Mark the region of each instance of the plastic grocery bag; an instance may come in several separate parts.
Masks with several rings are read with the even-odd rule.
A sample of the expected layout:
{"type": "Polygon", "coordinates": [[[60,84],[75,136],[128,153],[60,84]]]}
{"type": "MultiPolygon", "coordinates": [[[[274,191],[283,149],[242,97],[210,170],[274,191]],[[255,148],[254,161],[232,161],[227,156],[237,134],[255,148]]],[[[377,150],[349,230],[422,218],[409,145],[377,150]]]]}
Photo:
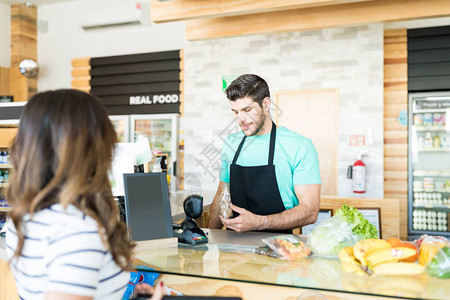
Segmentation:
{"type": "Polygon", "coordinates": [[[432,276],[445,279],[449,279],[450,277],[450,244],[447,244],[447,245],[439,249],[436,254],[428,265],[426,269],[428,274],[432,276]]]}
{"type": "Polygon", "coordinates": [[[280,236],[269,237],[271,238],[262,239],[262,241],[272,249],[276,253],[282,258],[288,260],[293,260],[306,257],[311,253],[310,249],[301,241],[293,235],[278,235],[280,236]]]}
{"type": "Polygon", "coordinates": [[[450,278],[450,244],[446,238],[441,236],[433,236],[423,235],[418,239],[414,241],[416,246],[419,250],[419,263],[424,266],[426,266],[427,273],[432,276],[440,278],[450,278]]]}
{"type": "Polygon", "coordinates": [[[416,247],[419,251],[419,263],[424,266],[428,265],[439,250],[447,244],[448,242],[446,238],[441,236],[434,236],[422,235],[420,238],[415,240],[414,243],[416,247]]]}
{"type": "Polygon", "coordinates": [[[337,216],[334,216],[322,222],[316,226],[308,237],[307,244],[313,252],[314,254],[329,255],[337,255],[342,248],[354,245],[359,239],[358,235],[354,234],[349,224],[343,219],[337,216]]]}

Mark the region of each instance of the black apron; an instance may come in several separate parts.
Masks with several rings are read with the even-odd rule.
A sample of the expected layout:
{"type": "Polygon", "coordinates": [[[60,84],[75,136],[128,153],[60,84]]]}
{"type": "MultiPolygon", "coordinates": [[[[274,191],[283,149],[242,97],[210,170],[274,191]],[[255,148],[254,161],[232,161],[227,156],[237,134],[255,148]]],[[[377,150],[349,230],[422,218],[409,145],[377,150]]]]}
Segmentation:
{"type": "MultiPolygon", "coordinates": [[[[231,200],[234,205],[241,207],[257,215],[267,215],[280,213],[285,210],[280,194],[276,178],[275,167],[273,163],[276,135],[276,126],[272,121],[272,126],[270,138],[270,142],[268,164],[259,166],[241,166],[236,164],[239,155],[246,139],[246,136],[244,136],[236,152],[230,168],[230,186],[231,200]]],[[[292,233],[292,230],[266,230],[271,232],[288,233],[292,233]]],[[[235,218],[239,214],[233,212],[235,218]]]]}

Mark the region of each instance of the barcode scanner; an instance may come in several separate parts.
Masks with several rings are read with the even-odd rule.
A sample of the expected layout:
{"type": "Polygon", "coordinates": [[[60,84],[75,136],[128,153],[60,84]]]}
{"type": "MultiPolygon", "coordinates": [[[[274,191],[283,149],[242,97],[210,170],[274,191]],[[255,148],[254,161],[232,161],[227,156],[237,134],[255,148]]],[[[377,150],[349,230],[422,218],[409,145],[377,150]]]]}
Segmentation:
{"type": "Polygon", "coordinates": [[[202,229],[200,229],[198,225],[194,219],[200,217],[203,211],[203,197],[200,195],[194,194],[189,196],[184,200],[183,205],[184,210],[186,217],[180,225],[176,224],[175,223],[173,227],[174,231],[174,236],[178,237],[178,242],[193,245],[198,245],[207,243],[208,239],[206,235],[202,229]]]}

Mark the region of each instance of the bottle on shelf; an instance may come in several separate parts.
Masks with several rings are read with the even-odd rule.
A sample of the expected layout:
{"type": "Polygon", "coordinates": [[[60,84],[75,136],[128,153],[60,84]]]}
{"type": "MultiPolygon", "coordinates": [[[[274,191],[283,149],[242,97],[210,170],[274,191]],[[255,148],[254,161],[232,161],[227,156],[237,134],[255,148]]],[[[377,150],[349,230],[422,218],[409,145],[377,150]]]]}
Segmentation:
{"type": "Polygon", "coordinates": [[[1,151],[0,154],[0,163],[7,163],[8,159],[8,155],[7,151],[1,151]]]}
{"type": "Polygon", "coordinates": [[[423,123],[422,114],[415,114],[413,118],[413,121],[414,125],[418,125],[419,126],[423,125],[423,123]]]}
{"type": "Polygon", "coordinates": [[[423,125],[426,127],[431,127],[433,124],[433,115],[430,113],[427,113],[423,114],[423,125]]]}
{"type": "Polygon", "coordinates": [[[441,147],[441,143],[440,140],[439,135],[436,135],[433,140],[433,147],[435,148],[439,148],[441,147]]]}
{"type": "Polygon", "coordinates": [[[8,183],[9,181],[9,171],[7,170],[5,170],[3,175],[3,179],[4,183],[8,183]]]}
{"type": "Polygon", "coordinates": [[[440,127],[442,127],[442,114],[440,113],[434,113],[433,116],[433,126],[440,127]]]}
{"type": "Polygon", "coordinates": [[[419,135],[418,138],[418,148],[421,149],[425,148],[425,139],[423,135],[419,135]]]}
{"type": "Polygon", "coordinates": [[[0,184],[4,183],[4,179],[2,170],[0,170],[0,184]]]}
{"type": "Polygon", "coordinates": [[[428,132],[426,133],[425,142],[425,148],[432,148],[433,146],[433,140],[430,132],[428,132]]]}

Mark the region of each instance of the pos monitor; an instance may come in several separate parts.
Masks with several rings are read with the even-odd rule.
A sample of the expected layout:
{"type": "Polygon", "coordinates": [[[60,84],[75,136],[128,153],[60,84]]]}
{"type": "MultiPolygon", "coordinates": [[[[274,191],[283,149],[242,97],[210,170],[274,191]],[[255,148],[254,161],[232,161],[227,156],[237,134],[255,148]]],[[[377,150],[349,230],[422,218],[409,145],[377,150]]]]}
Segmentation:
{"type": "Polygon", "coordinates": [[[130,230],[131,234],[130,240],[139,241],[173,237],[172,219],[171,214],[169,194],[166,173],[140,173],[124,174],[125,202],[126,223],[130,230]]]}

